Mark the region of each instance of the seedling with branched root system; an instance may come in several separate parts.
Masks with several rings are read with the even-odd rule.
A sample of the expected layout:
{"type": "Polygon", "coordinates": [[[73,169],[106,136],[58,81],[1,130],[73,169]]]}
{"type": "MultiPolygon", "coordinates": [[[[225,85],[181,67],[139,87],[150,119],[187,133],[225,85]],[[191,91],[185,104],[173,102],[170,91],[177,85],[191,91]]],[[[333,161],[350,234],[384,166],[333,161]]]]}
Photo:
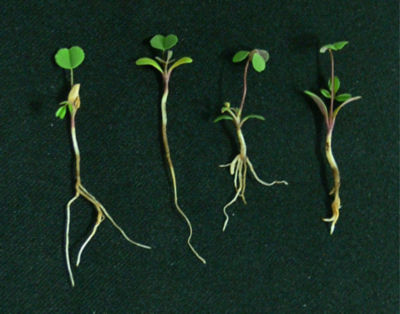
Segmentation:
{"type": "Polygon", "coordinates": [[[198,259],[205,264],[206,262],[204,258],[200,256],[198,252],[194,248],[191,243],[192,233],[192,224],[179,205],[178,200],[177,186],[176,177],[171,157],[167,134],[167,113],[166,108],[169,89],[169,82],[173,70],[179,66],[185,64],[192,63],[192,59],[188,57],[183,57],[177,60],[172,59],[173,53],[170,49],[176,45],[178,41],[177,36],[172,34],[165,36],[158,34],[153,37],[150,41],[152,47],[162,52],[161,58],[156,56],[155,59],[146,57],[140,58],[135,63],[140,66],[146,65],[151,66],[161,73],[164,88],[161,100],[162,128],[161,128],[164,147],[167,161],[170,171],[172,180],[174,196],[174,203],[177,210],[187,223],[189,230],[189,235],[187,239],[187,244],[198,259]]]}
{"type": "Polygon", "coordinates": [[[63,48],[58,51],[55,56],[55,61],[61,68],[70,70],[71,89],[67,100],[60,103],[60,106],[56,113],[57,118],[64,119],[68,110],[70,114],[70,129],[76,162],[76,171],[75,196],[67,203],[66,212],[65,248],[66,262],[70,279],[72,286],[76,285],[75,284],[71,266],[71,262],[69,252],[70,209],[73,202],[81,196],[90,202],[95,208],[97,212],[97,218],[95,223],[91,232],[80,248],[77,258],[76,266],[78,267],[80,263],[82,254],[85,248],[94,236],[98,228],[104,219],[108,218],[111,222],[120,232],[126,240],[133,244],[143,248],[150,249],[150,247],[134,241],[126,235],[124,231],[115,221],[100,202],[90,193],[86,189],[81,182],[80,167],[80,154],[76,134],[76,114],[81,105],[79,93],[80,84],[74,84],[73,73],[73,69],[79,66],[83,61],[85,56],[83,50],[77,46],[69,48],[63,48]]]}
{"type": "Polygon", "coordinates": [[[325,103],[319,96],[309,91],[304,91],[316,104],[323,115],[327,130],[325,147],[326,157],[332,170],[334,181],[334,186],[328,195],[334,195],[334,199],[331,205],[332,209],[332,216],[329,218],[324,218],[323,221],[331,223],[330,234],[333,234],[337,222],[339,218],[339,211],[341,207],[341,201],[339,195],[340,183],[341,185],[340,176],[340,172],[332,152],[332,145],[331,147],[332,135],[336,118],[339,111],[346,105],[361,98],[361,96],[357,96],[353,97],[350,93],[345,93],[337,95],[337,93],[340,87],[340,80],[335,74],[334,68],[335,66],[334,62],[333,51],[338,51],[348,44],[347,40],[326,45],[320,48],[320,53],[329,52],[331,64],[331,77],[328,82],[329,91],[325,89],[320,90],[321,93],[325,98],[330,99],[329,113],[325,103]],[[340,104],[334,110],[334,102],[336,101],[340,104]]]}
{"type": "Polygon", "coordinates": [[[243,93],[241,102],[238,108],[232,108],[229,102],[225,102],[221,112],[224,113],[213,121],[216,122],[223,120],[231,120],[236,128],[236,132],[240,149],[240,153],[235,157],[231,163],[220,165],[220,167],[229,167],[230,173],[234,178],[234,185],[236,192],[232,200],[224,206],[223,211],[225,218],[222,230],[225,231],[226,228],[229,221],[229,216],[227,213],[227,208],[233,204],[240,196],[245,204],[246,204],[245,194],[247,170],[248,168],[258,183],[267,186],[271,186],[275,184],[289,184],[285,181],[275,181],[268,183],[260,179],[254,169],[253,165],[247,155],[247,148],[243,133],[241,128],[246,121],[250,119],[266,120],[262,116],[253,114],[248,115],[242,118],[242,114],[247,92],[247,76],[250,63],[257,72],[265,71],[266,63],[269,59],[269,53],[265,50],[255,49],[251,51],[240,51],[235,54],[232,61],[235,63],[247,60],[245,65],[244,72],[243,93]]]}

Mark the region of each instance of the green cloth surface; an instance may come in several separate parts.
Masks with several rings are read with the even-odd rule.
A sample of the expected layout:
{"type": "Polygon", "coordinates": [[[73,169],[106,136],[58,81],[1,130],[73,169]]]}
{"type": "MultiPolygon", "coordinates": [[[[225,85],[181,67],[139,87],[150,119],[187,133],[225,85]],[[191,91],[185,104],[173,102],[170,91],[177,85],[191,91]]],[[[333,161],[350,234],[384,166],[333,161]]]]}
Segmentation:
{"type": "MultiPolygon", "coordinates": [[[[399,13],[397,1],[260,1],[48,1],[3,1],[0,5],[0,66],[1,254],[0,291],[1,313],[399,313],[399,13]],[[134,240],[153,246],[151,251],[130,245],[106,219],[84,253],[79,268],[73,267],[77,287],[70,287],[64,256],[65,205],[74,194],[74,161],[67,119],[61,122],[54,115],[59,103],[68,97],[68,73],[55,65],[54,55],[59,48],[79,45],[85,50],[86,59],[74,73],[75,81],[81,84],[81,107],[77,115],[77,134],[82,156],[82,178],[84,186],[99,199],[114,218],[134,240]],[[235,51],[254,48],[267,49],[271,57],[264,72],[249,71],[248,92],[244,112],[263,115],[266,121],[250,120],[243,128],[250,158],[259,176],[266,181],[288,180],[289,186],[264,187],[248,175],[245,206],[240,200],[228,209],[231,218],[225,233],[221,231],[224,220],[222,208],[234,195],[233,180],[226,168],[222,169],[217,165],[230,162],[238,152],[234,129],[229,120],[213,124],[225,100],[238,107],[242,93],[244,64],[232,64],[231,59],[235,51]],[[341,80],[341,91],[363,96],[361,100],[347,106],[339,114],[333,136],[333,151],[341,172],[341,215],[334,234],[329,235],[329,226],[320,219],[331,215],[329,191],[333,182],[324,154],[325,130],[321,114],[303,90],[317,91],[325,86],[330,72],[329,56],[318,52],[320,45],[347,39],[351,44],[335,54],[336,72],[341,80]],[[150,38],[157,33],[178,35],[179,43],[174,49],[174,57],[191,56],[195,62],[175,69],[171,78],[168,105],[168,136],[177,178],[180,204],[193,224],[193,245],[207,261],[206,266],[194,257],[186,244],[189,229],[174,207],[171,180],[165,161],[160,129],[161,80],[158,71],[134,65],[138,57],[158,55],[149,45],[150,38]]],[[[80,247],[95,221],[95,209],[80,198],[72,207],[71,234],[71,256],[74,262],[80,247]]]]}

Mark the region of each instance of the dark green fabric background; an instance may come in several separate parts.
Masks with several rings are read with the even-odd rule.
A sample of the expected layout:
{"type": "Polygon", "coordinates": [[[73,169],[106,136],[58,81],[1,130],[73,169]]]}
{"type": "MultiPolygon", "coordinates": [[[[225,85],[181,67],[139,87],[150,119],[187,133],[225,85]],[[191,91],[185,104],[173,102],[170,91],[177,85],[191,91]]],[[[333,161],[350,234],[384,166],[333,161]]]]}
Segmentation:
{"type": "MultiPolygon", "coordinates": [[[[260,1],[144,1],[4,1],[0,6],[0,50],[1,266],[1,312],[114,313],[162,312],[205,313],[398,313],[399,211],[399,62],[398,1],[260,1]],[[56,49],[74,45],[84,48],[87,58],[75,74],[76,82],[80,82],[82,106],[77,117],[77,131],[82,157],[82,179],[88,190],[101,200],[111,214],[131,237],[154,247],[150,252],[130,245],[107,220],[85,251],[81,266],[74,270],[77,287],[70,288],[63,251],[66,203],[73,194],[73,162],[67,121],[60,121],[53,117],[59,103],[67,97],[67,75],[53,62],[56,49]],[[244,112],[265,115],[266,122],[250,121],[244,127],[249,155],[261,178],[266,180],[287,179],[289,186],[264,187],[249,178],[246,192],[248,204],[237,203],[230,208],[231,220],[225,233],[221,232],[223,221],[222,206],[233,197],[233,182],[228,170],[218,168],[218,164],[230,162],[238,150],[230,123],[212,124],[225,100],[237,106],[241,97],[243,66],[231,63],[231,57],[238,49],[266,48],[272,56],[264,73],[249,72],[249,90],[244,112]],[[321,116],[314,104],[302,94],[303,89],[318,90],[329,76],[329,57],[318,53],[321,44],[348,39],[351,43],[336,56],[336,68],[344,90],[364,97],[340,111],[333,138],[333,149],[342,174],[342,214],[333,237],[321,219],[330,214],[330,200],[327,193],[333,181],[323,153],[324,129],[321,116]],[[192,56],[194,64],[182,66],[172,74],[168,104],[170,145],[176,170],[181,206],[194,224],[193,244],[207,260],[207,265],[201,264],[186,246],[188,228],[173,206],[171,182],[164,162],[160,131],[160,79],[155,70],[136,67],[134,61],[139,57],[156,55],[147,42],[156,33],[176,33],[180,40],[174,51],[176,56],[192,56]]],[[[71,252],[74,259],[95,218],[93,207],[80,199],[72,209],[71,252]]]]}

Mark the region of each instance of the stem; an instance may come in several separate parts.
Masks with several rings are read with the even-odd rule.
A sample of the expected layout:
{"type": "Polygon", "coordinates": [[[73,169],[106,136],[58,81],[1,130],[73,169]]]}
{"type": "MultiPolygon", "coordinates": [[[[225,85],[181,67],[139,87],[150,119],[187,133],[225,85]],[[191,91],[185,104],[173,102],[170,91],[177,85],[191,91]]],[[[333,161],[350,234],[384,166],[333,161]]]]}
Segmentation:
{"type": "Polygon", "coordinates": [[[70,69],[70,78],[71,86],[75,85],[74,84],[74,82],[73,69],[70,69]]]}
{"type": "Polygon", "coordinates": [[[142,248],[151,249],[151,247],[135,242],[127,236],[122,228],[118,225],[116,223],[104,207],[93,195],[89,193],[81,183],[80,168],[80,153],[76,133],[75,120],[77,109],[77,107],[73,107],[73,110],[71,114],[71,121],[70,128],[75,156],[76,172],[75,196],[68,202],[66,209],[66,219],[65,242],[65,252],[67,267],[72,287],[75,286],[71,265],[69,250],[69,241],[70,219],[70,209],[73,202],[81,196],[83,197],[93,204],[97,211],[97,218],[92,231],[81,247],[78,254],[76,266],[79,266],[82,254],[87,245],[92,239],[103,220],[107,217],[115,227],[119,230],[126,240],[142,248]]]}
{"type": "Polygon", "coordinates": [[[326,222],[331,222],[330,234],[333,234],[335,228],[335,224],[336,224],[339,218],[339,211],[341,207],[341,203],[339,195],[340,183],[340,173],[336,162],[332,152],[331,142],[332,138],[333,128],[329,128],[327,133],[325,151],[326,149],[326,156],[329,164],[332,170],[333,175],[334,179],[334,186],[330,193],[330,194],[334,194],[334,199],[331,206],[332,208],[332,214],[331,218],[326,218],[322,220],[326,222]]]}
{"type": "Polygon", "coordinates": [[[72,114],[71,115],[71,136],[73,144],[73,147],[76,159],[76,187],[79,188],[77,187],[81,184],[80,169],[80,153],[77,139],[76,134],[75,121],[76,111],[77,110],[73,109],[74,110],[72,114]]]}
{"type": "Polygon", "coordinates": [[[247,148],[245,140],[241,129],[239,125],[237,128],[237,133],[240,149],[240,155],[243,161],[245,162],[247,158],[247,148]]]}
{"type": "Polygon", "coordinates": [[[239,121],[242,113],[245,100],[247,92],[247,77],[248,69],[250,61],[250,58],[247,58],[247,60],[244,71],[243,88],[243,92],[242,99],[240,105],[239,111],[237,117],[238,115],[239,121]]]}
{"type": "Polygon", "coordinates": [[[335,89],[334,70],[334,59],[333,54],[331,49],[329,49],[330,58],[331,62],[331,99],[330,103],[329,120],[330,124],[334,123],[333,122],[333,109],[335,94],[335,89]]]}
{"type": "MultiPolygon", "coordinates": [[[[76,193],[74,197],[68,202],[66,209],[66,219],[65,242],[65,252],[67,267],[72,287],[76,285],[75,284],[71,267],[71,264],[69,252],[69,241],[70,219],[70,208],[72,203],[78,198],[80,194],[78,188],[80,184],[80,157],[79,148],[76,136],[75,123],[75,118],[76,110],[71,115],[71,126],[70,128],[71,132],[71,136],[76,159],[76,186],[75,184],[76,193]]],[[[72,69],[71,72],[72,74],[72,69]]]]}
{"type": "Polygon", "coordinates": [[[164,90],[163,95],[161,101],[162,125],[162,134],[165,151],[166,157],[170,171],[173,185],[174,195],[174,200],[175,206],[177,210],[186,222],[189,228],[189,236],[187,240],[187,244],[198,259],[205,264],[207,263],[204,258],[200,256],[198,252],[194,248],[191,243],[192,233],[192,226],[190,221],[178,204],[177,185],[175,173],[172,161],[170,154],[170,150],[168,142],[167,133],[167,114],[166,107],[169,90],[169,82],[170,74],[166,70],[163,75],[164,90]]]}

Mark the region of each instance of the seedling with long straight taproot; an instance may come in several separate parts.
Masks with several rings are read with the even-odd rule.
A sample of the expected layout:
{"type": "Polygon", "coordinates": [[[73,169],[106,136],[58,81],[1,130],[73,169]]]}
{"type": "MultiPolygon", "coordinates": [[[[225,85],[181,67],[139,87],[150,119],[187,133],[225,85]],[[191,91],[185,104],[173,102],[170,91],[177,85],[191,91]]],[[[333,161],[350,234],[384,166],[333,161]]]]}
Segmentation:
{"type": "Polygon", "coordinates": [[[232,107],[229,102],[226,101],[221,111],[222,115],[216,118],[213,122],[218,122],[222,120],[231,120],[235,126],[240,150],[240,153],[235,157],[231,163],[220,165],[220,167],[229,167],[231,176],[234,176],[234,185],[236,192],[232,200],[224,206],[223,211],[225,219],[222,230],[225,231],[226,228],[229,221],[229,216],[227,213],[227,208],[233,204],[240,196],[242,199],[245,205],[246,204],[245,193],[246,186],[247,166],[258,183],[267,186],[271,186],[275,184],[288,184],[285,180],[268,183],[260,179],[254,169],[253,165],[247,155],[247,148],[242,129],[243,124],[250,119],[266,120],[262,116],[253,114],[248,115],[242,118],[243,109],[247,93],[247,77],[249,65],[251,63],[255,71],[260,72],[265,71],[266,63],[269,59],[269,54],[266,50],[256,49],[251,51],[240,51],[235,54],[232,60],[235,64],[236,63],[246,60],[244,71],[243,93],[240,106],[236,108],[232,107]]]}
{"type": "Polygon", "coordinates": [[[346,41],[342,41],[331,44],[328,44],[320,48],[320,53],[329,52],[331,64],[331,76],[328,82],[328,87],[329,91],[325,89],[320,90],[321,94],[326,98],[330,100],[329,111],[328,111],[327,106],[321,98],[308,90],[304,91],[316,104],[323,115],[326,127],[326,136],[325,151],[327,159],[333,174],[334,186],[328,195],[334,195],[334,199],[331,205],[332,209],[332,216],[329,218],[324,218],[323,221],[331,223],[330,234],[333,234],[337,222],[339,218],[339,213],[341,206],[341,202],[339,194],[340,184],[341,186],[340,172],[332,152],[332,136],[335,123],[338,112],[346,105],[361,98],[361,96],[353,96],[348,93],[337,94],[340,87],[340,80],[335,74],[335,66],[333,54],[333,51],[339,51],[349,43],[346,41]],[[334,105],[335,101],[340,104],[334,109],[334,105]]]}
{"type": "Polygon", "coordinates": [[[69,201],[66,208],[65,252],[66,261],[71,284],[73,287],[75,284],[71,267],[71,263],[69,251],[70,210],[72,203],[81,196],[90,202],[95,208],[97,212],[97,218],[95,223],[91,232],[80,248],[77,258],[76,266],[79,266],[82,254],[85,248],[94,236],[98,228],[104,219],[108,218],[111,222],[120,232],[126,240],[133,244],[143,248],[150,249],[150,247],[136,242],[129,238],[121,227],[117,224],[104,207],[92,194],[88,192],[81,182],[80,167],[80,153],[76,133],[76,115],[81,103],[79,94],[80,88],[80,84],[74,84],[73,69],[77,68],[83,61],[85,56],[84,52],[78,45],[70,48],[63,48],[58,51],[55,56],[56,63],[62,68],[70,71],[70,79],[71,87],[67,100],[60,103],[60,107],[56,112],[56,118],[64,119],[68,110],[70,114],[70,130],[75,158],[76,173],[75,194],[69,201]]]}
{"type": "Polygon", "coordinates": [[[177,183],[174,168],[171,157],[167,134],[167,112],[166,108],[169,91],[169,82],[173,70],[179,66],[185,64],[192,63],[192,59],[188,57],[183,57],[177,60],[172,59],[173,53],[171,49],[177,44],[178,40],[177,36],[172,34],[165,36],[158,34],[153,37],[150,41],[150,45],[154,48],[162,52],[161,57],[155,57],[155,59],[146,57],[140,58],[135,63],[140,66],[151,66],[161,73],[163,84],[163,94],[161,100],[162,128],[161,127],[163,141],[166,157],[172,180],[174,196],[174,203],[177,210],[187,223],[189,230],[189,235],[187,239],[187,244],[198,259],[205,264],[206,262],[204,258],[200,256],[198,252],[194,248],[191,243],[192,233],[192,226],[190,221],[179,205],[178,200],[177,183]]]}

